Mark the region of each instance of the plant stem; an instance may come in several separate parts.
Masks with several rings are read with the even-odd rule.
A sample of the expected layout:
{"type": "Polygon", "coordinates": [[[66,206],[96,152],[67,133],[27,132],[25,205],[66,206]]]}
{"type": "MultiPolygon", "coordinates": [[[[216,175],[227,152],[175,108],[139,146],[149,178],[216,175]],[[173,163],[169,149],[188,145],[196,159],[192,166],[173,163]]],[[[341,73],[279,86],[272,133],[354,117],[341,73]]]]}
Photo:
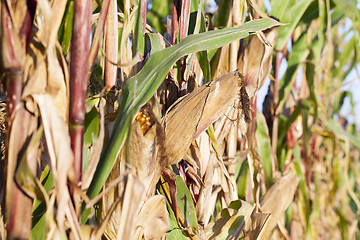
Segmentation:
{"type": "Polygon", "coordinates": [[[92,2],[86,1],[74,0],[74,10],[73,33],[71,41],[71,51],[70,74],[70,99],[69,120],[70,128],[71,146],[74,156],[74,168],[78,186],[81,182],[82,162],[83,132],[84,132],[85,104],[86,91],[88,83],[89,59],[89,51],[91,24],[91,20],[92,2]]]}
{"type": "Polygon", "coordinates": [[[117,66],[112,63],[117,63],[118,43],[118,37],[117,14],[117,4],[116,0],[111,0],[110,3],[108,15],[106,20],[105,29],[105,51],[107,59],[105,61],[105,83],[106,91],[110,91],[112,87],[114,87],[116,83],[117,70],[117,66]]]}
{"type": "MultiPolygon", "coordinates": [[[[21,102],[21,98],[23,85],[23,68],[25,60],[25,55],[30,39],[32,28],[32,24],[36,8],[36,2],[29,0],[24,8],[26,9],[24,21],[15,27],[15,20],[11,18],[9,9],[13,6],[8,6],[4,0],[1,4],[1,31],[0,35],[1,59],[0,64],[6,79],[7,91],[7,123],[6,150],[4,186],[5,209],[6,213],[7,229],[7,237],[10,239],[30,239],[32,211],[32,200],[22,192],[16,184],[14,180],[15,169],[19,161],[19,157],[16,153],[20,151],[25,141],[27,136],[23,134],[16,136],[17,140],[17,146],[12,146],[12,155],[10,159],[9,154],[9,141],[12,130],[12,122],[14,118],[14,113],[17,105],[21,102]],[[20,32],[15,31],[20,28],[20,32]]],[[[28,162],[29,166],[32,170],[36,169],[36,160],[28,162]]],[[[26,134],[27,124],[25,120],[23,127],[25,131],[21,132],[26,134]]]]}
{"type": "Polygon", "coordinates": [[[275,79],[274,84],[273,100],[274,108],[273,122],[272,135],[272,151],[275,155],[276,153],[277,148],[278,132],[278,120],[277,113],[276,115],[279,99],[279,79],[278,81],[279,75],[279,70],[282,58],[280,57],[281,51],[276,51],[276,56],[274,70],[275,79]]]}

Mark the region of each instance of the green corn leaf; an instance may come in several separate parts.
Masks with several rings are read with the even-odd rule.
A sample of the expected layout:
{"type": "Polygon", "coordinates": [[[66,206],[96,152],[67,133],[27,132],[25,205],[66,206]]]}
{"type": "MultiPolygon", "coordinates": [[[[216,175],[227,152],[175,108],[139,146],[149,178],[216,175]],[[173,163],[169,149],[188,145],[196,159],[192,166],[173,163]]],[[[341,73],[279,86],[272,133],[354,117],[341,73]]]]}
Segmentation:
{"type": "Polygon", "coordinates": [[[255,136],[256,136],[257,144],[259,151],[260,156],[263,164],[263,168],[265,173],[265,177],[267,186],[271,186],[273,184],[274,180],[273,181],[272,165],[273,159],[274,157],[271,151],[271,149],[269,133],[267,126],[266,121],[262,113],[257,112],[256,118],[257,126],[255,136]]]}
{"type": "Polygon", "coordinates": [[[248,172],[249,168],[248,162],[247,160],[242,162],[237,179],[237,190],[239,198],[240,199],[245,199],[246,189],[248,172]]]}
{"type": "Polygon", "coordinates": [[[65,55],[67,55],[69,48],[72,32],[72,28],[74,12],[74,2],[72,1],[68,1],[67,4],[62,22],[59,28],[58,35],[58,39],[62,47],[62,49],[65,55]]]}
{"type": "Polygon", "coordinates": [[[283,50],[288,40],[301,19],[303,15],[311,3],[313,1],[303,0],[298,1],[290,0],[278,0],[272,2],[272,9],[270,15],[280,19],[281,22],[285,23],[289,23],[289,24],[279,29],[277,42],[276,47],[277,50],[283,50]]]}
{"type": "MultiPolygon", "coordinates": [[[[36,199],[34,200],[33,209],[33,214],[32,225],[31,238],[29,239],[34,239],[39,240],[46,239],[46,204],[42,201],[36,199]]],[[[48,193],[54,186],[53,177],[51,172],[50,171],[49,166],[46,166],[41,176],[40,180],[44,187],[44,188],[48,193]]]]}
{"type": "Polygon", "coordinates": [[[195,233],[197,230],[198,225],[197,220],[196,213],[193,201],[190,193],[188,188],[183,180],[179,175],[175,179],[176,189],[177,187],[177,193],[176,195],[177,199],[178,207],[183,215],[187,225],[186,227],[189,228],[189,232],[195,233]]]}
{"type": "Polygon", "coordinates": [[[289,93],[290,93],[292,85],[296,78],[295,74],[301,63],[303,63],[306,59],[309,53],[309,51],[308,47],[306,43],[307,34],[305,34],[296,42],[293,48],[293,50],[288,61],[288,67],[284,75],[280,81],[279,84],[279,107],[277,108],[281,109],[287,99],[289,93]]]}
{"type": "Polygon", "coordinates": [[[154,33],[147,33],[146,35],[149,39],[151,45],[151,49],[152,53],[154,53],[163,49],[163,48],[160,42],[158,35],[154,33]]]}
{"type": "Polygon", "coordinates": [[[339,123],[332,119],[330,119],[328,123],[328,127],[336,134],[334,135],[340,135],[350,140],[350,141],[356,148],[360,149],[360,139],[358,138],[354,135],[348,132],[342,128],[339,124],[339,123]]]}

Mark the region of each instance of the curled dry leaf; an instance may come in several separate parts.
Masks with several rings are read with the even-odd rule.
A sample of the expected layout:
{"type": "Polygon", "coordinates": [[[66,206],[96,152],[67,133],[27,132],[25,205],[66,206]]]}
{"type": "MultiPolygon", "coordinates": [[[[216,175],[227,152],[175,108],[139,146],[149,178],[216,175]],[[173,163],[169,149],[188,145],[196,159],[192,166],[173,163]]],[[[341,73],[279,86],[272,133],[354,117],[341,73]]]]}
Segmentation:
{"type": "Polygon", "coordinates": [[[165,115],[167,109],[178,99],[179,91],[180,91],[178,86],[176,82],[169,76],[162,82],[162,83],[158,89],[157,92],[159,100],[162,115],[165,115]]]}
{"type": "Polygon", "coordinates": [[[44,0],[38,0],[38,3],[41,10],[42,16],[41,26],[37,34],[40,40],[45,47],[50,49],[54,46],[57,39],[57,35],[59,27],[63,18],[64,13],[67,1],[61,0],[51,2],[44,0]]]}
{"type": "Polygon", "coordinates": [[[288,173],[282,177],[274,184],[272,186],[264,196],[261,202],[261,211],[264,213],[271,213],[270,220],[269,224],[266,230],[270,231],[274,228],[279,220],[284,214],[285,211],[289,206],[293,199],[299,183],[299,178],[293,173],[288,173]]]}
{"type": "Polygon", "coordinates": [[[55,105],[61,117],[65,120],[67,120],[68,110],[68,78],[68,68],[60,46],[56,43],[58,30],[61,23],[67,1],[54,1],[51,6],[48,1],[40,0],[38,3],[41,9],[43,19],[39,30],[36,34],[36,37],[32,38],[28,49],[28,53],[26,57],[24,74],[25,86],[23,90],[23,97],[33,94],[42,93],[46,93],[52,97],[55,101],[55,105]]]}
{"type": "Polygon", "coordinates": [[[65,120],[67,119],[68,111],[68,67],[62,54],[57,55],[57,51],[55,48],[51,48],[46,51],[40,42],[32,41],[29,46],[29,53],[25,63],[25,74],[24,72],[26,82],[23,92],[23,97],[25,97],[33,94],[46,93],[52,97],[55,101],[54,105],[57,109],[61,117],[65,120]]]}
{"type": "MultiPolygon", "coordinates": [[[[99,216],[100,220],[104,219],[107,214],[112,214],[108,223],[105,229],[105,235],[107,239],[129,239],[129,236],[134,236],[136,231],[136,218],[145,200],[145,190],[144,186],[140,180],[136,177],[130,174],[127,174],[124,179],[119,186],[107,195],[107,197],[102,199],[101,204],[99,211],[99,216]],[[119,202],[114,210],[115,211],[108,212],[114,202],[119,202]]],[[[110,179],[115,176],[110,175],[110,179]]]]}
{"type": "Polygon", "coordinates": [[[272,27],[263,31],[263,35],[266,39],[268,44],[264,44],[262,40],[257,35],[252,37],[247,44],[243,49],[240,55],[238,62],[239,71],[242,72],[245,77],[245,83],[248,95],[251,99],[255,95],[258,90],[264,83],[269,74],[272,62],[272,57],[273,49],[275,45],[278,31],[278,27],[272,27]]]}
{"type": "MultiPolygon", "coordinates": [[[[46,148],[49,154],[50,160],[49,164],[54,178],[54,183],[57,189],[56,194],[57,203],[56,220],[59,228],[62,229],[66,212],[71,205],[69,205],[70,198],[67,185],[68,180],[73,181],[72,163],[73,159],[70,147],[70,140],[65,122],[60,116],[56,108],[54,108],[55,103],[51,96],[43,94],[25,98],[19,106],[14,116],[13,126],[9,141],[9,156],[8,177],[12,178],[7,180],[7,184],[15,184],[12,180],[15,169],[15,164],[20,163],[17,171],[16,178],[17,182],[28,195],[34,198],[35,196],[41,199],[38,188],[40,185],[36,178],[38,165],[39,149],[40,139],[44,130],[46,148]],[[29,141],[22,142],[18,139],[23,139],[24,134],[29,141]],[[41,127],[39,119],[41,117],[41,127]],[[23,158],[20,162],[18,158],[23,158]],[[27,125],[22,124],[26,121],[27,125]],[[21,150],[26,148],[26,151],[21,150]]],[[[8,197],[12,196],[12,190],[16,188],[8,185],[7,202],[7,206],[9,210],[14,199],[8,197]]],[[[32,201],[27,197],[23,199],[21,196],[16,202],[27,201],[32,201]]],[[[17,209],[23,213],[22,215],[15,215],[24,218],[24,214],[29,212],[25,209],[21,210],[17,209]]],[[[26,204],[20,204],[20,206],[26,206],[26,204]]],[[[15,226],[24,226],[16,224],[15,226]]],[[[29,213],[31,215],[31,208],[29,213]]]]}
{"type": "Polygon", "coordinates": [[[98,138],[93,149],[89,162],[89,163],[83,175],[82,182],[82,189],[87,189],[89,186],[95,172],[97,164],[98,164],[103,146],[105,133],[104,118],[104,107],[105,103],[101,97],[99,100],[99,108],[98,112],[99,116],[99,131],[98,138]]]}
{"type": "MultiPolygon", "coordinates": [[[[203,182],[200,189],[198,198],[196,204],[196,213],[198,221],[201,225],[206,226],[210,220],[214,210],[212,206],[216,205],[210,203],[214,202],[214,197],[216,202],[217,196],[212,197],[213,186],[213,182],[214,170],[216,162],[214,158],[210,155],[205,152],[204,157],[202,153],[199,159],[201,162],[207,156],[207,165],[201,164],[200,166],[206,168],[203,170],[201,169],[200,171],[204,171],[204,173],[201,177],[203,182]]],[[[209,138],[203,134],[201,136],[203,142],[205,137],[209,138]]],[[[203,145],[210,147],[209,141],[203,145]]]]}
{"type": "Polygon", "coordinates": [[[54,178],[54,182],[57,192],[57,203],[58,207],[56,219],[61,228],[64,221],[65,212],[69,206],[68,202],[70,198],[67,185],[68,181],[75,182],[75,178],[73,166],[73,156],[70,145],[70,139],[67,125],[63,119],[59,114],[56,108],[54,108],[55,103],[52,97],[46,94],[33,94],[34,104],[38,105],[33,107],[39,107],[42,124],[44,128],[44,133],[46,140],[46,144],[50,159],[50,163],[49,163],[54,178]]]}
{"type": "Polygon", "coordinates": [[[247,231],[246,238],[247,239],[253,240],[256,239],[262,239],[263,235],[264,234],[266,230],[266,226],[269,222],[269,220],[270,214],[265,213],[261,213],[257,212],[254,211],[251,216],[250,224],[247,224],[245,228],[246,233],[247,231]],[[248,226],[250,226],[250,229],[247,229],[248,226]]]}
{"type": "Polygon", "coordinates": [[[175,102],[170,108],[162,120],[162,124],[165,130],[165,155],[169,164],[177,163],[185,154],[192,141],[198,137],[208,126],[216,120],[229,109],[239,95],[240,90],[243,85],[242,75],[237,71],[235,71],[224,75],[205,85],[194,90],[194,91],[175,102]]]}
{"type": "Polygon", "coordinates": [[[164,234],[170,229],[170,226],[168,214],[166,207],[166,202],[164,196],[160,195],[155,195],[147,200],[142,207],[138,216],[137,217],[137,233],[143,233],[138,235],[139,239],[143,239],[141,235],[147,240],[154,239],[161,239],[164,234]]]}

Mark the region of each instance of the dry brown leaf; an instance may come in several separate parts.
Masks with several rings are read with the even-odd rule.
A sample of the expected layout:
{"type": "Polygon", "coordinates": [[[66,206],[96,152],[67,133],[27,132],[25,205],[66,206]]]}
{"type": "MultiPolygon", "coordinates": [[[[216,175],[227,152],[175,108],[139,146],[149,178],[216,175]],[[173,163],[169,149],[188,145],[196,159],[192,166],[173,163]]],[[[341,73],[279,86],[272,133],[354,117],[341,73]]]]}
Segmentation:
{"type": "Polygon", "coordinates": [[[194,90],[194,91],[175,102],[167,112],[162,121],[162,124],[165,130],[165,155],[168,160],[168,164],[173,164],[178,162],[185,154],[192,141],[198,137],[206,128],[228,110],[238,96],[242,83],[241,75],[239,72],[235,71],[222,76],[203,86],[194,90]]]}
{"type": "Polygon", "coordinates": [[[42,0],[38,2],[41,11],[42,23],[38,32],[37,33],[35,38],[32,38],[29,48],[29,53],[26,58],[24,78],[26,82],[26,86],[24,87],[23,96],[27,96],[36,93],[44,93],[46,92],[53,97],[57,109],[61,117],[65,120],[67,120],[68,110],[68,68],[61,49],[61,51],[56,51],[56,47],[59,50],[59,46],[57,43],[57,33],[60,25],[67,1],[63,0],[57,0],[52,2],[51,4],[47,1],[42,0]]]}
{"type": "Polygon", "coordinates": [[[238,63],[239,71],[242,72],[245,78],[245,83],[248,95],[251,99],[255,95],[258,90],[264,83],[266,79],[269,74],[272,62],[272,57],[273,49],[275,45],[278,31],[278,27],[274,27],[263,31],[269,45],[265,45],[259,38],[257,35],[252,37],[242,51],[238,63]]]}
{"type": "Polygon", "coordinates": [[[51,2],[44,0],[37,0],[38,4],[41,11],[41,15],[42,19],[40,28],[37,35],[44,46],[48,49],[54,48],[57,37],[58,29],[60,25],[63,18],[64,13],[67,2],[66,0],[55,0],[51,2]]]}
{"type": "Polygon", "coordinates": [[[299,183],[299,178],[292,172],[287,174],[282,177],[274,184],[272,186],[264,196],[261,201],[261,212],[265,213],[269,213],[271,214],[270,218],[270,222],[267,228],[268,231],[271,231],[275,227],[277,223],[283,215],[285,211],[293,200],[296,191],[299,183]]]}
{"type": "Polygon", "coordinates": [[[55,101],[54,106],[56,106],[61,117],[66,121],[68,114],[68,68],[62,55],[60,54],[58,59],[55,47],[51,48],[46,51],[40,43],[32,41],[29,47],[29,53],[26,60],[24,74],[26,82],[23,92],[23,97],[25,97],[33,94],[46,93],[50,95],[55,101]]]}
{"type": "MultiPolygon", "coordinates": [[[[136,224],[136,217],[146,197],[144,185],[135,177],[130,174],[126,178],[126,185],[123,191],[118,192],[118,195],[114,196],[117,198],[122,195],[122,200],[111,217],[110,222],[107,227],[105,231],[105,236],[109,239],[127,239],[131,236],[135,236],[136,224]]],[[[107,207],[111,206],[111,202],[109,198],[107,207]]],[[[106,215],[106,210],[101,212],[102,216],[106,215]]]]}
{"type": "MultiPolygon", "coordinates": [[[[135,14],[138,7],[139,6],[132,6],[132,8],[130,8],[130,2],[126,2],[126,4],[129,4],[128,9],[126,10],[124,22],[120,44],[120,54],[119,52],[120,59],[120,63],[123,64],[130,62],[133,60],[132,55],[132,49],[130,43],[130,35],[132,31],[134,24],[135,18],[135,14]]],[[[131,66],[126,68],[122,68],[122,69],[127,76],[130,76],[132,70],[131,66]]]]}
{"type": "Polygon", "coordinates": [[[211,153],[211,141],[209,135],[206,133],[202,133],[197,139],[196,141],[200,152],[201,152],[201,155],[199,159],[199,163],[198,165],[200,169],[200,176],[203,178],[206,173],[208,166],[211,153]]]}
{"type": "Polygon", "coordinates": [[[251,216],[251,218],[246,225],[244,231],[246,232],[246,236],[245,239],[255,240],[256,239],[262,239],[266,229],[266,225],[270,222],[269,221],[270,214],[265,213],[261,213],[257,212],[254,211],[251,216]]]}
{"type": "Polygon", "coordinates": [[[160,239],[170,228],[168,214],[166,206],[166,202],[164,196],[160,195],[155,195],[147,200],[142,207],[138,216],[137,217],[137,231],[143,232],[145,240],[160,239]]]}
{"type": "Polygon", "coordinates": [[[225,73],[229,71],[229,67],[230,65],[229,60],[229,56],[230,48],[229,44],[222,47],[222,48],[217,51],[213,58],[212,62],[214,61],[214,67],[211,68],[212,70],[211,74],[213,78],[218,77],[225,73]]]}
{"type": "Polygon", "coordinates": [[[57,203],[58,209],[56,213],[56,219],[60,229],[64,221],[65,213],[69,206],[68,202],[70,198],[67,184],[69,179],[70,182],[74,182],[73,156],[70,145],[70,138],[68,132],[68,126],[58,113],[56,108],[54,108],[55,103],[52,97],[46,94],[42,95],[34,94],[33,96],[35,107],[33,104],[33,108],[37,107],[39,108],[42,124],[44,128],[44,133],[46,140],[46,144],[49,155],[50,163],[49,163],[54,178],[54,182],[57,192],[57,203]]]}
{"type": "Polygon", "coordinates": [[[55,105],[61,117],[66,121],[67,121],[68,112],[69,80],[68,68],[60,46],[57,41],[57,35],[59,26],[60,26],[67,1],[65,0],[56,0],[50,3],[49,1],[43,0],[38,1],[38,2],[41,13],[38,17],[42,19],[35,37],[31,38],[25,63],[24,72],[24,76],[25,86],[23,90],[23,97],[25,97],[33,94],[46,93],[52,97],[55,101],[55,105]]]}
{"type": "Polygon", "coordinates": [[[82,189],[87,189],[90,184],[94,174],[99,161],[103,146],[105,133],[104,118],[104,108],[105,102],[101,100],[104,98],[100,98],[99,101],[99,134],[97,140],[93,149],[91,155],[89,162],[89,163],[82,178],[82,189]]]}
{"type": "Polygon", "coordinates": [[[34,165],[37,167],[39,159],[41,152],[40,146],[42,134],[43,134],[43,130],[41,126],[33,131],[30,136],[29,135],[23,147],[24,150],[19,152],[18,157],[18,162],[15,175],[15,180],[19,188],[21,188],[24,193],[28,196],[34,199],[36,198],[40,200],[45,201],[46,190],[45,190],[40,182],[34,174],[34,165]]]}
{"type": "MultiPolygon", "coordinates": [[[[205,172],[203,176],[203,183],[201,187],[199,192],[199,196],[196,205],[196,215],[199,223],[205,226],[208,224],[213,213],[213,206],[215,206],[215,204],[211,204],[209,203],[214,201],[210,201],[212,195],[213,185],[213,177],[215,164],[214,159],[209,156],[208,161],[207,159],[208,163],[206,166],[205,172]]],[[[216,196],[215,196],[215,202],[216,200],[216,196]]]]}

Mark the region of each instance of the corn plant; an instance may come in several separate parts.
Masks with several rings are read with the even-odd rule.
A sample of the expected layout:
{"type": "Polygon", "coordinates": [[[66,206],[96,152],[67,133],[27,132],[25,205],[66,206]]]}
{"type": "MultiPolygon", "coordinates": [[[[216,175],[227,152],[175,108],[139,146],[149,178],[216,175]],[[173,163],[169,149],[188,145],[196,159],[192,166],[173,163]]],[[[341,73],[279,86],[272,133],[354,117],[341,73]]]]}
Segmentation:
{"type": "Polygon", "coordinates": [[[351,90],[343,90],[359,63],[359,25],[360,11],[353,1],[296,1],[274,0],[269,2],[242,0],[213,2],[200,0],[102,1],[57,0],[19,1],[1,1],[0,62],[2,77],[0,106],[1,168],[1,206],[0,233],[2,239],[276,239],[318,239],[333,238],[354,239],[359,237],[359,141],[355,123],[347,123],[355,114],[356,104],[351,90]],[[270,80],[261,112],[257,110],[260,89],[270,80]],[[342,116],[341,110],[348,98],[351,104],[349,116],[342,116]]]}

